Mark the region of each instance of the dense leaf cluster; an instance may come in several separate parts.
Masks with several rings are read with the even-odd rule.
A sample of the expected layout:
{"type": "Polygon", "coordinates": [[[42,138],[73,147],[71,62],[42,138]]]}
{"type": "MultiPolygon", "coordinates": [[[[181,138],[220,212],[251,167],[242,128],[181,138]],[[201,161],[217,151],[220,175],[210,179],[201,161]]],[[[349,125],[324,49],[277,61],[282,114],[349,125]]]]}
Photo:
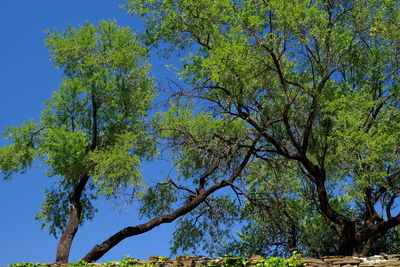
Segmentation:
{"type": "Polygon", "coordinates": [[[7,179],[15,172],[24,173],[37,157],[47,166],[46,174],[51,177],[57,177],[57,182],[54,188],[46,190],[45,200],[37,217],[52,234],[65,230],[68,218],[70,201],[83,175],[88,172],[91,178],[81,197],[82,207],[82,223],[87,219],[92,219],[96,210],[92,202],[101,194],[107,197],[115,196],[125,188],[139,192],[136,188],[142,186],[142,179],[139,169],[142,158],[154,156],[155,148],[152,139],[146,132],[146,115],[154,95],[154,87],[149,76],[149,66],[146,62],[147,50],[140,45],[137,37],[132,34],[129,28],[118,27],[114,22],[102,21],[97,27],[88,23],[78,28],[69,27],[66,32],[49,31],[46,43],[50,50],[55,67],[61,69],[65,76],[59,88],[47,102],[39,122],[28,121],[19,127],[9,127],[4,134],[6,138],[12,140],[11,144],[0,148],[0,169],[7,179]]]}

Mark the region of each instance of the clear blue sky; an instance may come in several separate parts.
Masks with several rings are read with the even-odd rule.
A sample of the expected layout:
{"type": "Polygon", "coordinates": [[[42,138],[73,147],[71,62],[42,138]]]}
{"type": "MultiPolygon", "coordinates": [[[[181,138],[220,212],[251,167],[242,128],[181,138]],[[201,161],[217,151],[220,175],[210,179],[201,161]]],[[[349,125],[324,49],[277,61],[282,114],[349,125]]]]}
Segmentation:
{"type": "MultiPolygon", "coordinates": [[[[66,1],[44,0],[0,0],[0,30],[1,35],[0,50],[0,133],[8,125],[19,125],[24,121],[31,118],[37,120],[43,107],[43,103],[59,85],[61,74],[54,69],[49,59],[50,54],[44,46],[45,30],[55,28],[63,31],[68,23],[74,26],[81,25],[87,20],[93,24],[103,19],[115,19],[119,25],[128,26],[139,31],[143,26],[138,19],[134,18],[118,7],[124,1],[120,0],[72,0],[66,1]]],[[[40,230],[40,223],[34,219],[44,198],[44,189],[55,181],[43,175],[41,169],[33,169],[24,175],[15,175],[11,181],[0,181],[0,266],[6,266],[11,263],[22,262],[54,262],[57,241],[44,230],[40,230]]],[[[96,244],[102,241],[121,228],[139,223],[135,209],[127,207],[122,210],[109,203],[100,202],[97,207],[100,211],[92,222],[87,222],[78,232],[72,248],[70,261],[73,262],[82,257],[96,244]]],[[[128,253],[133,257],[144,259],[151,255],[162,255],[169,256],[169,241],[175,225],[163,225],[148,233],[127,239],[111,250],[101,261],[118,260],[128,253]]],[[[145,177],[150,179],[166,175],[169,170],[162,165],[144,168],[145,177]]],[[[158,60],[153,53],[153,75],[161,78],[170,75],[164,66],[167,62],[158,60]]],[[[5,143],[0,139],[0,145],[5,143]]]]}

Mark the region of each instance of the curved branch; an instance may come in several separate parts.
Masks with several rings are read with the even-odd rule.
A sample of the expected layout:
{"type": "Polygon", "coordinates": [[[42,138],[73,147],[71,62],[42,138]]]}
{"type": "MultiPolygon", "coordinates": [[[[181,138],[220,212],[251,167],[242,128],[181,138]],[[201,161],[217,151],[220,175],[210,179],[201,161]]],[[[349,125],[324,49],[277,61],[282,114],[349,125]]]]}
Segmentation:
{"type": "MultiPolygon", "coordinates": [[[[191,199],[191,201],[186,203],[171,213],[159,216],[143,224],[135,226],[130,226],[122,229],[107,239],[102,243],[94,246],[83,259],[85,262],[95,262],[116,245],[126,238],[147,232],[160,225],[166,223],[170,223],[193,210],[206,200],[208,196],[218,190],[227,186],[235,181],[239,177],[250,160],[252,154],[255,146],[259,139],[258,136],[254,141],[252,147],[247,152],[241,163],[231,175],[228,180],[222,180],[218,183],[207,189],[200,189],[197,195],[191,199]]],[[[216,170],[212,166],[210,170],[216,170]]],[[[202,175],[206,175],[207,171],[202,175]]]]}

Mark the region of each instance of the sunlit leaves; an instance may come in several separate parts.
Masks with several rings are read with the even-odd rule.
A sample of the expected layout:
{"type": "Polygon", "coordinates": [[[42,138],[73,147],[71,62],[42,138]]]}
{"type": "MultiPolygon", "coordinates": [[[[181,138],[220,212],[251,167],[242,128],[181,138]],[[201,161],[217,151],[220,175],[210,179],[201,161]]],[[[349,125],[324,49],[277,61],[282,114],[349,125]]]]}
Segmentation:
{"type": "MultiPolygon", "coordinates": [[[[219,146],[223,152],[232,133],[221,131],[222,127],[241,133],[234,138],[243,142],[238,136],[260,133],[259,149],[256,154],[261,160],[249,166],[245,187],[250,194],[270,200],[276,198],[295,219],[299,232],[312,241],[306,245],[307,238],[302,239],[305,251],[318,254],[323,252],[311,249],[337,241],[334,231],[330,231],[325,240],[319,235],[320,242],[310,237],[327,226],[319,213],[312,171],[303,164],[306,160],[324,172],[323,182],[327,189],[329,208],[357,221],[357,227],[362,228],[365,217],[365,200],[369,189],[383,188],[387,191],[374,207],[379,210],[388,203],[389,196],[398,197],[399,184],[397,180],[400,153],[399,87],[399,7],[396,1],[369,0],[365,1],[310,1],[296,0],[289,3],[281,0],[259,1],[252,0],[196,1],[190,0],[162,1],[126,0],[126,9],[145,18],[147,27],[145,37],[150,44],[170,44],[170,50],[163,51],[168,55],[177,50],[183,54],[181,78],[193,87],[186,95],[200,100],[206,112],[198,112],[196,116],[190,115],[191,111],[173,109],[158,122],[163,134],[178,151],[178,167],[183,177],[195,177],[195,171],[205,167],[203,161],[215,159],[224,154],[214,149],[219,146]]],[[[262,230],[249,227],[243,236],[253,233],[261,235],[262,230]]],[[[282,215],[276,215],[284,226],[289,220],[282,215]]],[[[254,213],[246,210],[245,214],[252,222],[254,213]]],[[[276,233],[275,225],[266,225],[272,233],[276,233]]],[[[193,231],[193,240],[197,240],[196,231],[193,231]]],[[[279,211],[279,205],[271,208],[279,211]]],[[[332,245],[330,252],[338,248],[332,245]]]]}
{"type": "Polygon", "coordinates": [[[148,127],[146,120],[147,112],[150,108],[155,89],[152,80],[149,76],[150,67],[147,61],[148,49],[142,46],[138,37],[133,34],[128,27],[118,27],[115,22],[101,21],[98,25],[86,24],[75,28],[70,25],[65,32],[49,31],[46,45],[52,54],[51,58],[55,67],[61,69],[64,76],[59,88],[47,102],[39,123],[30,122],[18,127],[8,129],[6,135],[13,143],[0,149],[0,168],[8,179],[13,172],[25,172],[35,158],[39,157],[47,167],[46,174],[58,179],[56,188],[46,192],[45,200],[37,217],[50,232],[54,235],[65,227],[69,211],[69,203],[76,187],[84,175],[90,176],[80,200],[82,207],[82,223],[87,219],[92,219],[96,210],[92,205],[92,201],[102,194],[108,198],[116,196],[127,188],[131,191],[139,192],[143,182],[139,169],[143,158],[151,158],[155,153],[154,139],[147,133],[148,127]]]}
{"type": "Polygon", "coordinates": [[[46,130],[42,137],[39,147],[39,154],[43,157],[45,165],[52,166],[48,173],[49,176],[54,176],[56,175],[64,177],[67,179],[73,179],[79,176],[87,165],[86,153],[87,145],[89,137],[82,132],[71,132],[62,127],[46,130]]]}
{"type": "MultiPolygon", "coordinates": [[[[79,181],[80,177],[91,166],[95,166],[91,172],[92,181],[87,189],[89,193],[82,200],[84,214],[92,214],[94,210],[91,206],[91,199],[96,198],[98,194],[103,194],[107,197],[115,196],[126,188],[141,187],[142,179],[139,169],[142,157],[151,157],[154,153],[155,148],[146,132],[145,118],[154,94],[154,87],[149,76],[149,66],[145,61],[147,50],[141,46],[138,40],[127,27],[119,27],[113,22],[101,21],[98,26],[87,23],[83,26],[76,28],[70,26],[66,32],[50,31],[46,44],[53,54],[52,59],[57,67],[61,68],[66,76],[60,88],[46,104],[48,109],[44,111],[42,118],[43,124],[46,128],[38,149],[46,164],[50,167],[49,174],[64,177],[60,184],[72,193],[73,188],[79,181]]],[[[50,196],[42,208],[39,218],[44,220],[46,225],[51,221],[51,204],[64,205],[71,193],[61,199],[50,196]]],[[[82,219],[91,219],[92,215],[86,215],[82,219]]],[[[54,227],[63,226],[55,222],[54,227]]]]}
{"type": "Polygon", "coordinates": [[[56,66],[62,68],[66,77],[63,81],[60,90],[56,92],[51,100],[46,103],[50,110],[45,112],[44,121],[51,124],[67,124],[70,130],[80,129],[88,132],[93,130],[93,113],[95,108],[99,117],[97,121],[98,133],[107,138],[107,134],[122,131],[136,123],[140,124],[150,106],[151,101],[154,95],[154,88],[152,81],[148,78],[149,66],[144,60],[147,55],[147,50],[140,45],[137,37],[133,35],[127,27],[117,27],[115,23],[103,21],[97,26],[89,24],[76,28],[69,27],[67,32],[60,33],[56,31],[50,32],[46,44],[53,54],[52,58],[56,66]]]}
{"type": "MultiPolygon", "coordinates": [[[[139,134],[132,132],[127,132],[118,136],[114,145],[102,150],[100,149],[91,152],[89,156],[91,162],[96,165],[92,175],[93,182],[100,187],[100,193],[104,194],[109,197],[126,188],[134,188],[142,185],[142,176],[138,169],[141,165],[141,156],[145,156],[146,149],[143,146],[147,144],[138,139],[142,138],[141,134],[139,134]]],[[[152,145],[149,145],[148,149],[150,149],[152,145]]]]}
{"type": "Polygon", "coordinates": [[[37,135],[42,131],[37,124],[33,123],[33,120],[25,123],[20,127],[8,127],[6,132],[2,133],[6,138],[14,141],[13,143],[4,146],[0,148],[0,169],[5,179],[10,179],[13,173],[25,173],[26,171],[31,165],[37,154],[34,148],[34,144],[37,140],[37,135]]]}

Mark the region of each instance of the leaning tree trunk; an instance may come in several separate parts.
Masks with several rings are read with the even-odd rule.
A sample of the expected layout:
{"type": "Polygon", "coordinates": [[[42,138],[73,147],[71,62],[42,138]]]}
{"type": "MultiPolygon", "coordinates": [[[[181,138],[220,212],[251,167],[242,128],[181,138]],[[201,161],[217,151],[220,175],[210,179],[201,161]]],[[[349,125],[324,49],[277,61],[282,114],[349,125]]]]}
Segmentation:
{"type": "Polygon", "coordinates": [[[73,195],[70,200],[70,215],[68,223],[61,237],[57,247],[56,254],[56,262],[63,263],[68,263],[69,256],[72,243],[80,224],[81,217],[82,211],[81,197],[84,190],[85,186],[89,179],[89,173],[94,167],[93,165],[87,168],[83,173],[80,178],[79,182],[74,189],[73,195]]]}
{"type": "Polygon", "coordinates": [[[57,247],[56,256],[56,262],[64,263],[68,263],[71,245],[79,226],[81,216],[82,208],[80,201],[71,201],[70,217],[66,228],[62,235],[57,247]]]}

